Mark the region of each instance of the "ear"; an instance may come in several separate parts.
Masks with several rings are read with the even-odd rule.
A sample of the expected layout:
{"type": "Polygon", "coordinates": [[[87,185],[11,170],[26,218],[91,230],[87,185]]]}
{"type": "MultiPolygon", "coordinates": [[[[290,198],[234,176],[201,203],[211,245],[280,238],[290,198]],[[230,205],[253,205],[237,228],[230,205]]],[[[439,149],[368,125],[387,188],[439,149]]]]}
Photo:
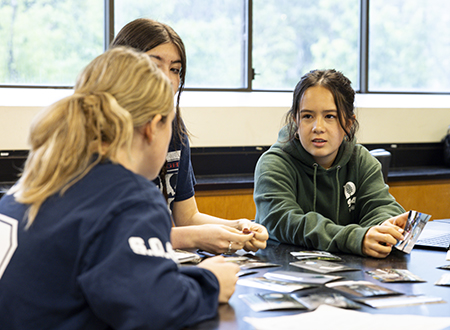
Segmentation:
{"type": "Polygon", "coordinates": [[[153,142],[153,140],[157,134],[159,124],[161,123],[162,117],[159,113],[153,119],[144,126],[144,135],[147,140],[149,144],[153,142]]]}

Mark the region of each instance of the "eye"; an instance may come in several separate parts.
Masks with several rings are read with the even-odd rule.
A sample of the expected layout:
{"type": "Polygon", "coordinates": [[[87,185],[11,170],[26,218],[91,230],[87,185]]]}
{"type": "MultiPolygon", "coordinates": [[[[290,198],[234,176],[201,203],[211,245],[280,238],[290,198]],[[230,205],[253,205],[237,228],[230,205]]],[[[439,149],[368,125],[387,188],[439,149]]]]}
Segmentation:
{"type": "Polygon", "coordinates": [[[303,115],[302,113],[300,118],[303,119],[311,119],[312,117],[312,115],[310,114],[304,113],[303,115]]]}
{"type": "Polygon", "coordinates": [[[171,72],[175,73],[175,74],[179,75],[181,70],[180,68],[171,68],[171,72]]]}

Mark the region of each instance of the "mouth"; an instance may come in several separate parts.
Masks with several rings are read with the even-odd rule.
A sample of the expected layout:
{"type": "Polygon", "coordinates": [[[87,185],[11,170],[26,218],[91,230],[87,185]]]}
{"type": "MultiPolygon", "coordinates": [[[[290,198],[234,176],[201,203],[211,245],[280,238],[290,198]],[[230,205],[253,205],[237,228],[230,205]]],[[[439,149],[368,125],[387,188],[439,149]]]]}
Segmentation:
{"type": "Polygon", "coordinates": [[[318,138],[312,140],[313,145],[315,145],[317,147],[321,147],[325,145],[327,141],[327,140],[322,139],[318,138]]]}

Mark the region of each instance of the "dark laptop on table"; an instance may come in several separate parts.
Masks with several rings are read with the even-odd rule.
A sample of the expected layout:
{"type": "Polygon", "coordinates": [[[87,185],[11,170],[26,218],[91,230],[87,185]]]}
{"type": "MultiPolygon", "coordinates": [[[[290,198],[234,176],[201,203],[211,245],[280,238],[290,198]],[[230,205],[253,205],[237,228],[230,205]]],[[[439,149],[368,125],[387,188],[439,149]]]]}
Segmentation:
{"type": "Polygon", "coordinates": [[[448,250],[450,243],[450,219],[445,219],[439,220],[428,221],[413,248],[426,249],[432,249],[446,251],[448,250]]]}

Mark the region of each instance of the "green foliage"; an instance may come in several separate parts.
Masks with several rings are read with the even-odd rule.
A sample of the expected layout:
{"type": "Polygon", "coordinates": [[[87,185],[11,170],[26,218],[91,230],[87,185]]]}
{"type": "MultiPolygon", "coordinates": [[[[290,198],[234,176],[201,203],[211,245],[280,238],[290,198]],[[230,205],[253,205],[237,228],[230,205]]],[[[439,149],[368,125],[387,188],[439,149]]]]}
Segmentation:
{"type": "MultiPolygon", "coordinates": [[[[333,68],[341,71],[352,80],[354,89],[359,89],[360,0],[253,0],[252,64],[258,74],[253,82],[252,89],[271,90],[292,90],[302,75],[314,68],[333,68]]],[[[19,85],[73,85],[76,76],[85,65],[103,51],[103,0],[22,0],[12,1],[0,0],[0,84],[19,85]]],[[[378,0],[370,1],[369,52],[369,91],[413,91],[450,92],[450,0],[378,0]]],[[[187,87],[214,88],[246,88],[246,47],[245,5],[248,0],[115,0],[115,31],[119,31],[126,23],[139,17],[152,18],[168,24],[178,32],[185,43],[188,57],[187,87]]]]}
{"type": "Polygon", "coordinates": [[[77,1],[73,0],[41,1],[17,1],[17,7],[3,5],[0,9],[0,43],[1,47],[0,56],[0,80],[1,84],[20,85],[60,85],[71,86],[82,68],[103,51],[103,4],[101,0],[91,1],[85,0],[77,1]]]}
{"type": "Polygon", "coordinates": [[[144,17],[154,19],[169,25],[179,34],[185,44],[187,55],[187,69],[186,86],[191,87],[220,88],[238,88],[245,87],[245,81],[241,78],[245,69],[244,62],[245,38],[243,21],[244,15],[244,0],[190,0],[140,1],[134,1],[133,6],[129,6],[129,2],[125,0],[119,0],[114,2],[116,7],[116,23],[115,27],[116,33],[127,23],[137,18],[144,17]]]}
{"type": "Polygon", "coordinates": [[[304,0],[293,1],[285,0],[254,0],[253,64],[258,74],[253,86],[258,89],[281,89],[290,90],[294,88],[301,76],[313,69],[333,68],[341,71],[349,77],[354,83],[358,83],[359,51],[359,0],[343,0],[339,1],[327,0],[312,1],[304,0]]]}
{"type": "Polygon", "coordinates": [[[370,56],[369,85],[374,91],[409,91],[450,92],[450,2],[446,0],[412,1],[390,0],[392,1],[372,1],[370,9],[371,13],[370,28],[370,56]]]}

